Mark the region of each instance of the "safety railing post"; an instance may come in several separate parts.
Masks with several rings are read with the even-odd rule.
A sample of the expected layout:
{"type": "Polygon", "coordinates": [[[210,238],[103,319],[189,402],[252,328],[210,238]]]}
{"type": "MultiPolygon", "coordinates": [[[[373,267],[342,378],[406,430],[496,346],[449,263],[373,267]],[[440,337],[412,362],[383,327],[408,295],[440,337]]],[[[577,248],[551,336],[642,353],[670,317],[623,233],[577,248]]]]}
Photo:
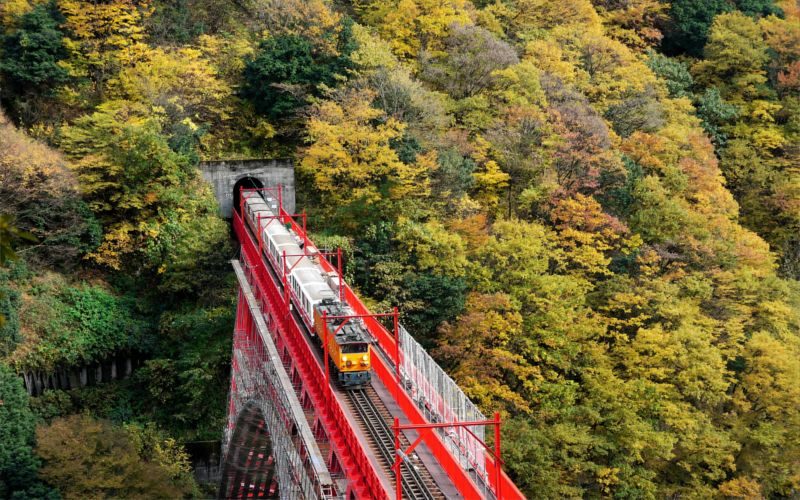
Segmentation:
{"type": "Polygon", "coordinates": [[[501,500],[502,496],[501,487],[502,487],[501,458],[501,449],[500,442],[501,438],[500,431],[500,413],[495,411],[494,418],[495,421],[494,430],[495,437],[494,442],[495,451],[496,495],[497,500],[501,500]]]}
{"type": "Polygon", "coordinates": [[[307,218],[306,209],[304,208],[302,213],[303,225],[303,233],[304,249],[307,248],[308,244],[307,227],[307,218]]]}
{"type": "Polygon", "coordinates": [[[328,393],[330,389],[330,371],[328,338],[327,313],[328,312],[324,311],[322,317],[323,343],[324,358],[323,362],[325,366],[325,382],[326,388],[325,393],[326,401],[328,397],[328,393]]]}
{"type": "Polygon", "coordinates": [[[341,247],[337,247],[337,267],[339,286],[339,296],[340,302],[344,302],[344,298],[343,275],[342,277],[343,272],[342,257],[341,247]]]}
{"type": "Polygon", "coordinates": [[[400,351],[399,328],[399,310],[396,305],[393,309],[393,325],[395,344],[395,369],[398,382],[400,381],[400,351]]]}
{"type": "Polygon", "coordinates": [[[256,235],[259,247],[259,255],[263,255],[263,242],[261,232],[261,213],[259,212],[257,219],[256,235]]]}
{"type": "Polygon", "coordinates": [[[284,293],[284,300],[291,311],[290,293],[288,285],[287,264],[287,257],[286,252],[287,251],[283,250],[282,261],[282,270],[284,293]]]}

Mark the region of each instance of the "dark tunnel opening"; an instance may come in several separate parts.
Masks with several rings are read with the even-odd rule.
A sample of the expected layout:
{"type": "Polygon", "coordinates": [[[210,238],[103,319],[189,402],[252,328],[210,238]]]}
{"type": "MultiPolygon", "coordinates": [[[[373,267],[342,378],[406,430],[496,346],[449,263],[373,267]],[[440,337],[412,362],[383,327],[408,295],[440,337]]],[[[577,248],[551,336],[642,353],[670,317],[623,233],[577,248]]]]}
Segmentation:
{"type": "Polygon", "coordinates": [[[238,213],[240,212],[241,188],[247,189],[256,188],[262,188],[264,187],[261,181],[256,178],[252,177],[244,177],[236,182],[233,189],[233,209],[238,213]]]}

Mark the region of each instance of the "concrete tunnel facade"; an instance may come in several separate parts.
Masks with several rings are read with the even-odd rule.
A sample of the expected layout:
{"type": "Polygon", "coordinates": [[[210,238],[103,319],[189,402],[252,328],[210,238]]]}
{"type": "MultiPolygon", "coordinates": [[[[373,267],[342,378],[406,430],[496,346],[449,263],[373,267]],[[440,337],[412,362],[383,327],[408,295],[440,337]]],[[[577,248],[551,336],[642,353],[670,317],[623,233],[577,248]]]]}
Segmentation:
{"type": "Polygon", "coordinates": [[[290,213],[295,213],[295,184],[294,167],[291,161],[287,159],[255,159],[253,160],[225,160],[201,162],[199,166],[202,175],[211,185],[220,207],[221,216],[229,220],[232,216],[234,200],[234,189],[238,182],[240,186],[244,184],[243,180],[255,179],[254,185],[260,184],[265,187],[273,187],[282,186],[283,207],[290,213]]]}

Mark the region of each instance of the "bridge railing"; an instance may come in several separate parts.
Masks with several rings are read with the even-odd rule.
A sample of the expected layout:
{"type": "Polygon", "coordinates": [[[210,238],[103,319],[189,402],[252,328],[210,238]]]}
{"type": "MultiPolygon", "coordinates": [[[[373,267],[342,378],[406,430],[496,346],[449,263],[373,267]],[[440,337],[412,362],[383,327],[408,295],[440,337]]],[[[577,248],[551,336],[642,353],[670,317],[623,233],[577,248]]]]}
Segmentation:
{"type": "MultiPolygon", "coordinates": [[[[400,326],[401,371],[404,389],[432,422],[458,422],[483,421],[488,420],[477,407],[463,392],[453,380],[409,333],[405,328],[400,326]]],[[[471,434],[463,427],[438,430],[453,455],[459,458],[462,468],[472,470],[486,482],[485,449],[481,441],[485,441],[485,427],[470,427],[471,434]]]]}

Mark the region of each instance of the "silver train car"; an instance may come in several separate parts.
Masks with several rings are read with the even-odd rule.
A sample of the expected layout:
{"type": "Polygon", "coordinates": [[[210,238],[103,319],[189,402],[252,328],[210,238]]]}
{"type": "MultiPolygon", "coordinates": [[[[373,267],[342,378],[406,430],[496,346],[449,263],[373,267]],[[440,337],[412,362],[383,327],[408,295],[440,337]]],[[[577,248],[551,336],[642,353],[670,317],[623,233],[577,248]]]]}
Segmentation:
{"type": "Polygon", "coordinates": [[[263,256],[281,281],[285,273],[292,303],[304,323],[309,334],[315,342],[322,345],[324,335],[322,321],[325,314],[335,318],[327,321],[329,363],[340,385],[346,388],[359,388],[370,381],[371,355],[371,336],[361,320],[349,320],[344,326],[342,320],[335,317],[352,314],[346,302],[340,301],[335,289],[338,289],[338,274],[326,272],[319,263],[317,249],[313,247],[304,248],[304,240],[287,227],[283,225],[277,216],[279,212],[278,201],[267,194],[248,192],[243,200],[243,217],[253,235],[260,235],[263,256]]]}

